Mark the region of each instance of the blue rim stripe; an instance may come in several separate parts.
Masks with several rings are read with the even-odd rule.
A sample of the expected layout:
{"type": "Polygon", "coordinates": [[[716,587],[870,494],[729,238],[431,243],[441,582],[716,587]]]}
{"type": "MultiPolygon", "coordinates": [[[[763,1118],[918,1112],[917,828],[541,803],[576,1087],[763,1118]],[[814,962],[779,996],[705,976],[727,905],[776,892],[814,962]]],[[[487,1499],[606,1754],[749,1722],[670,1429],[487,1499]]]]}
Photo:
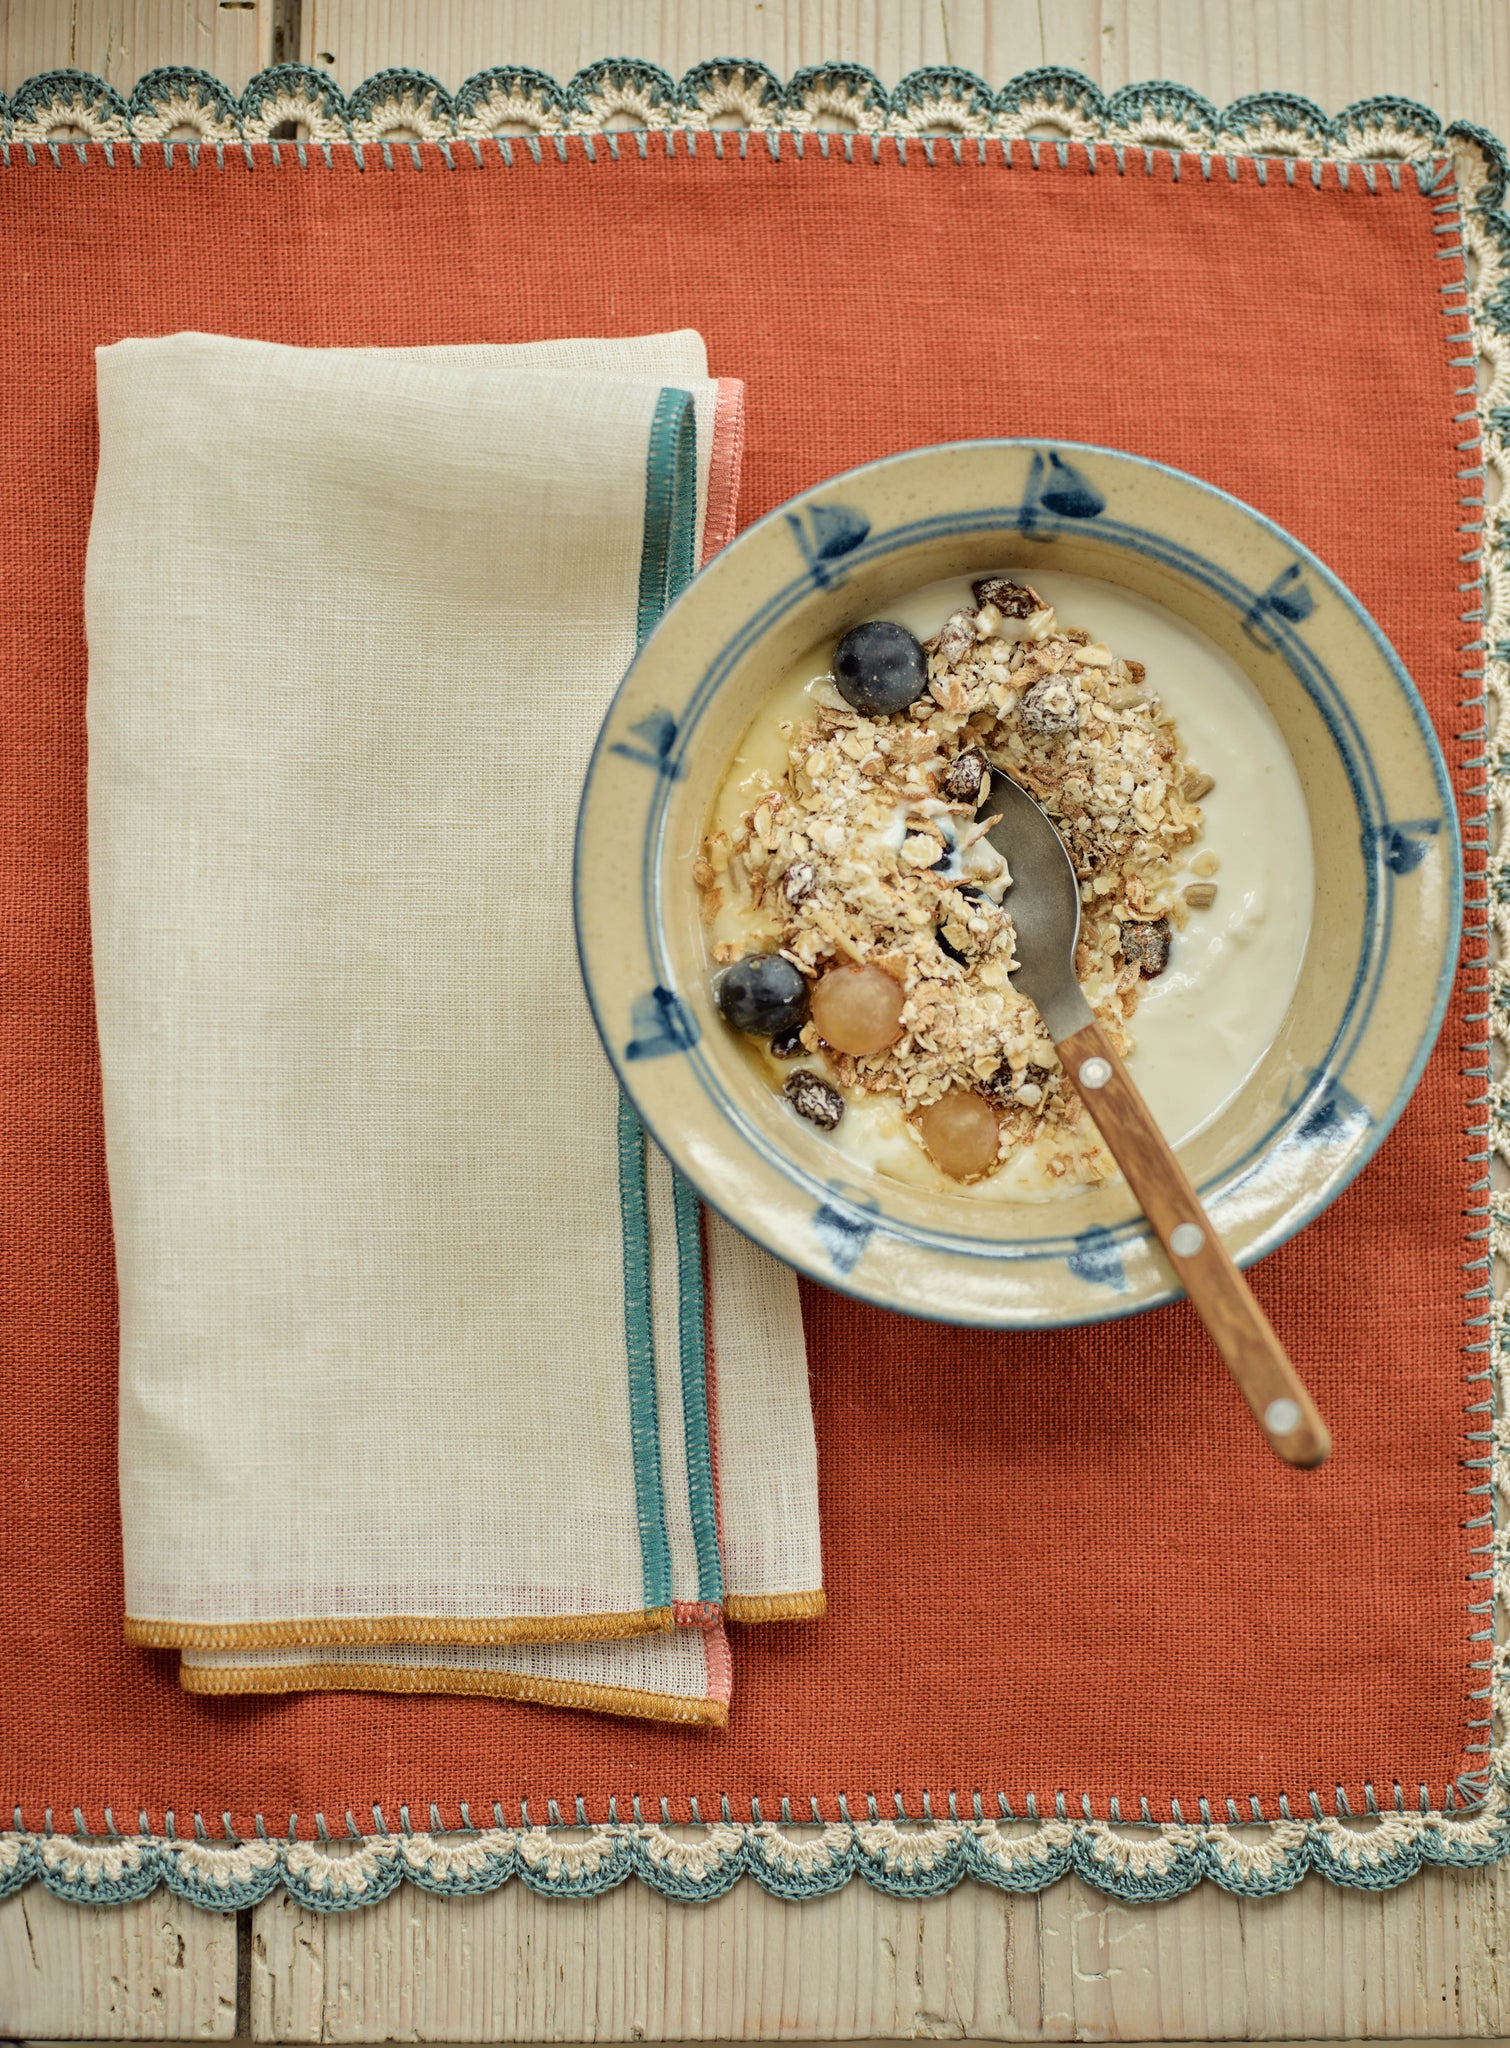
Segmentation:
{"type": "MultiPolygon", "coordinates": [[[[1385,813],[1367,743],[1342,695],[1297,634],[1277,618],[1265,623],[1330,731],[1366,827],[1382,821],[1385,813]]],[[[1337,1030],[1321,1064],[1328,1077],[1341,1079],[1370,1017],[1393,921],[1393,877],[1381,896],[1375,862],[1366,855],[1364,942],[1337,1030]]],[[[1140,528],[1100,518],[1095,531],[1189,575],[1238,610],[1246,613],[1260,595],[1207,560],[1140,528]]],[[[741,630],[704,674],[678,726],[672,761],[679,760],[721,677],[753,637],[809,593],[806,577],[794,579],[741,630]]],[[[888,1219],[883,1228],[895,1238],[968,1257],[1014,1263],[1065,1258],[1078,1248],[1075,1238],[1034,1240],[1031,1245],[989,1244],[888,1219]]],[[[661,940],[661,850],[670,784],[663,781],[646,818],[644,858],[646,941],[656,981],[671,984],[671,972],[661,940]]],[[[784,1157],[773,1155],[725,1094],[705,1051],[694,1045],[684,1055],[704,1090],[756,1149],[817,1202],[845,1208],[844,1197],[784,1157]]],[[[989,507],[963,522],[955,515],[919,520],[874,536],[845,559],[858,565],[881,558],[899,546],[974,525],[985,531],[1016,524],[1020,506],[989,507]]],[[[1203,1200],[1215,1200],[1235,1190],[1260,1163],[1279,1134],[1311,1113],[1321,1083],[1291,1107],[1239,1158],[1199,1187],[1203,1200]]],[[[1035,510],[1035,531],[1048,538],[1075,533],[1075,523],[1035,510]]],[[[1110,1227],[1110,1241],[1121,1244],[1147,1237],[1146,1226],[1139,1218],[1110,1227]]],[[[1433,762],[1446,818],[1455,819],[1453,796],[1438,749],[1433,762]]],[[[1243,1258],[1247,1265],[1273,1247],[1266,1245],[1243,1258]]],[[[1443,1009],[1452,976],[1447,974],[1440,996],[1443,1009]]],[[[1386,1130],[1404,1105],[1401,1095],[1386,1130]]],[[[1436,1037],[1435,1027],[1425,1043],[1427,1053],[1436,1037]]],[[[1447,962],[1455,973],[1456,946],[1447,962]]]]}
{"type": "MultiPolygon", "coordinates": [[[[1286,1241],[1341,1194],[1372,1157],[1397,1120],[1435,1043],[1457,973],[1462,913],[1463,863],[1461,832],[1452,785],[1432,723],[1410,677],[1378,625],[1348,589],[1316,555],[1270,519],[1215,486],[1165,465],[1087,444],[1056,443],[1071,456],[1078,452],[1160,471],[1236,509],[1291,550],[1294,558],[1337,597],[1365,629],[1395,680],[1430,761],[1448,826],[1444,844],[1453,866],[1450,879],[1453,928],[1444,956],[1431,1018],[1415,1061],[1393,1103],[1343,1164],[1334,1182],[1312,1208],[1289,1215],[1243,1254],[1239,1263],[1247,1267],[1286,1241]]],[[[1276,617],[1265,623],[1330,730],[1365,815],[1380,816],[1377,785],[1366,744],[1350,709],[1300,637],[1276,617]]],[[[798,578],[767,602],[704,672],[678,722],[673,758],[679,757],[699,720],[709,695],[751,634],[758,633],[807,591],[807,578],[798,578]]],[[[1190,574],[1230,602],[1250,603],[1259,595],[1182,548],[1124,527],[1118,536],[1125,540],[1136,535],[1147,551],[1190,574]]],[[[667,968],[654,926],[653,898],[658,903],[659,879],[656,860],[670,784],[664,783],[650,805],[645,824],[646,909],[650,958],[656,978],[663,979],[667,968]]],[[[1335,1078],[1337,1049],[1351,1022],[1349,1012],[1372,961],[1377,965],[1392,916],[1393,876],[1383,875],[1382,901],[1375,899],[1384,924],[1384,933],[1367,931],[1351,994],[1326,1063],[1328,1075],[1335,1078]]],[[[702,1089],[720,1096],[721,1107],[763,1158],[771,1156],[710,1081],[705,1059],[694,1046],[685,1056],[702,1089]]],[[[1113,1320],[1183,1297],[1176,1287],[1133,1305],[1108,1307],[1103,1313],[1074,1317],[1075,1324],[1113,1320]]],[[[1250,1175],[1263,1143],[1202,1189],[1203,1194],[1233,1191],[1250,1175]]],[[[820,1201],[845,1206],[844,1197],[830,1187],[816,1187],[804,1171],[779,1158],[773,1162],[790,1179],[820,1201]]],[[[867,1300],[870,1296],[812,1262],[792,1255],[790,1262],[835,1291],[867,1300]]],[[[940,1249],[994,1258],[1014,1256],[1010,1248],[992,1247],[990,1251],[966,1241],[942,1243],[933,1232],[924,1234],[940,1249]]],[[[973,442],[957,445],[974,455],[985,445],[1016,453],[1043,447],[1038,440],[1001,438],[989,443],[973,442]]],[[[1281,1117],[1269,1139],[1301,1118],[1313,1107],[1318,1091],[1313,1089],[1281,1117]]],[[[872,538],[850,558],[857,563],[898,544],[899,531],[872,538]]],[[[812,495],[806,492],[765,514],[748,532],[780,519],[812,495]]],[[[825,491],[896,458],[888,455],[813,488],[825,491]]],[[[1016,524],[1018,507],[1000,507],[978,516],[980,523],[1016,524]]],[[[608,743],[612,706],[600,731],[585,785],[590,788],[598,751],[608,743]]],[[[1074,530],[1037,509],[1036,515],[1041,532],[1074,530]]],[[[1372,861],[1365,865],[1366,887],[1373,896],[1381,880],[1372,861]]],[[[1065,1247],[1034,1246],[1032,1256],[1063,1256],[1065,1247]]],[[[1119,1237],[1138,1237],[1140,1227],[1132,1220],[1118,1228],[1119,1237]]],[[[589,996],[606,1048],[609,1042],[589,983],[589,996]]],[[[578,852],[583,828],[585,800],[578,819],[578,852]]],[[[921,521],[907,531],[914,536],[931,522],[921,521]]],[[[1098,522],[1098,532],[1111,528],[1098,522]]]]}

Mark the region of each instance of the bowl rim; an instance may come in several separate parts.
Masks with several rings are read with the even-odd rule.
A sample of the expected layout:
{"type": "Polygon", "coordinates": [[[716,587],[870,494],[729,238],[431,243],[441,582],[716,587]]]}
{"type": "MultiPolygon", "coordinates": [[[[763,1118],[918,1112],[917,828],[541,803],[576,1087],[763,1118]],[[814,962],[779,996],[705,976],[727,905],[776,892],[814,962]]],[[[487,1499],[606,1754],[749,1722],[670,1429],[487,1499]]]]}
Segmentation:
{"type": "MultiPolygon", "coordinates": [[[[1441,799],[1447,858],[1447,923],[1432,1003],[1414,1052],[1386,1110],[1370,1118],[1370,1128],[1313,1198],[1278,1217],[1235,1255],[1239,1267],[1250,1268],[1299,1234],[1343,1194],[1390,1136],[1416,1089],[1438,1040],[1462,965],[1465,871],[1462,829],[1451,770],[1426,705],[1393,645],[1362,601],[1320,557],[1275,520],[1221,487],[1156,459],[1102,444],[1038,436],[999,436],[928,444],[883,455],[808,484],[740,530],[687,584],[640,642],[603,715],[582,781],[574,836],[572,878],[573,924],[579,970],[595,1027],[613,1072],[649,1135],[679,1172],[677,1154],[645,1112],[601,1012],[584,937],[584,831],[591,795],[616,713],[663,626],[697,588],[704,572],[746,539],[793,515],[794,509],[869,473],[951,455],[976,457],[988,452],[1092,458],[1163,476],[1220,503],[1290,551],[1301,569],[1316,577],[1361,626],[1400,693],[1441,799]]],[[[922,1321],[946,1321],[961,1327],[1055,1330],[1119,1321],[1186,1298],[1177,1281],[1130,1302],[1115,1302],[1098,1311],[1006,1321],[971,1313],[948,1315],[903,1301],[878,1302],[875,1289],[851,1284],[848,1272],[784,1249],[770,1254],[830,1291],[922,1321]]],[[[1325,1068],[1281,1121],[1248,1155],[1221,1170],[1226,1187],[1271,1149],[1327,1080],[1325,1068]]],[[[658,868],[665,827],[665,802],[653,803],[645,841],[652,868],[658,868]]],[[[697,1196],[733,1227],[769,1252],[772,1247],[696,1181],[697,1196]]],[[[653,889],[655,931],[661,930],[658,882],[653,889]]],[[[683,721],[679,717],[675,742],[683,742],[683,721]]],[[[727,1111],[715,1101],[715,1113],[727,1122],[727,1111]]]]}

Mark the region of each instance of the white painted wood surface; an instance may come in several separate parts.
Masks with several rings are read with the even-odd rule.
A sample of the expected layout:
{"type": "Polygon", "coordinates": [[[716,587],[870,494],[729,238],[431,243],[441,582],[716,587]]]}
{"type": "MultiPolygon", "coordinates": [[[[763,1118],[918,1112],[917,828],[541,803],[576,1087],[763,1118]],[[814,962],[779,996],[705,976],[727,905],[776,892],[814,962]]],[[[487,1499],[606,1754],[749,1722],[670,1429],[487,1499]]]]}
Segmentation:
{"type": "Polygon", "coordinates": [[[233,2038],[237,2028],[238,1930],[235,1918],[208,1914],[183,1906],[164,1891],[136,1905],[80,1909],[61,1902],[35,1885],[0,1904],[0,2034],[27,2034],[35,2037],[178,2041],[233,2038]]]}
{"type": "Polygon", "coordinates": [[[10,89],[31,75],[69,67],[95,73],[126,94],[145,71],[168,64],[197,66],[238,87],[267,62],[272,43],[273,0],[135,0],[0,0],[0,85],[10,89]]]}
{"type": "MultiPolygon", "coordinates": [[[[0,1906],[0,2037],[230,2039],[269,2041],[962,2038],[1107,2041],[1495,2037],[1510,2032],[1510,1878],[1489,1871],[1455,1880],[1435,1872],[1378,1897],[1310,1880],[1284,1898],[1244,1903],[1209,1887],[1157,1908],[1113,1904],[1071,1879],[1038,1898],[1014,1899],[969,1885],[940,1900],[902,1905],[857,1884],[815,1905],[783,1906],[746,1884],[713,1906],[681,1907],[630,1885],[593,1904],[542,1902],[516,1885],[479,1900],[443,1903],[407,1888],[365,1913],[324,1917],[277,1899],[247,1917],[238,1924],[157,1898],[133,1908],[79,1912],[33,1890],[0,1906]]],[[[868,63],[889,82],[922,63],[955,62],[997,81],[1039,62],[1076,65],[1109,88],[1150,75],[1180,79],[1220,102],[1266,87],[1306,92],[1329,111],[1372,92],[1399,92],[1510,135],[1510,5],[1502,0],[606,0],[302,0],[298,54],[349,86],[388,64],[425,68],[450,86],[489,63],[530,63],[561,77],[600,55],[642,55],[677,73],[707,55],[757,56],[782,74],[838,56],[868,63]]],[[[198,63],[237,87],[268,60],[289,0],[12,0],[0,6],[0,84],[66,64],[100,72],[122,89],[158,63],[198,63]]]]}
{"type": "Polygon", "coordinates": [[[904,1904],[858,1885],[808,1906],[780,1903],[746,1885],[710,1906],[679,1906],[632,1884],[590,1905],[537,1899],[517,1886],[474,1901],[443,1903],[406,1889],[361,1916],[313,1916],[281,1900],[258,1912],[250,1992],[254,2039],[285,2041],[523,2041],[897,2037],[1115,2041],[1496,2035],[1501,2025],[1506,1893],[1486,1874],[1452,1884],[1436,1873],[1390,1895],[1343,1892],[1314,1879],[1282,1898],[1252,1902],[1205,1890],[1155,1908],[1116,1905],[1072,1879],[1039,1896],[1009,1899],[970,1884],[939,1900],[904,1904]]]}
{"type": "Polygon", "coordinates": [[[1510,98],[1510,11],[1501,0],[765,0],[474,0],[304,0],[300,52],[348,87],[385,65],[402,63],[427,70],[451,87],[473,71],[501,62],[528,63],[560,77],[605,54],[649,57],[675,74],[711,55],[757,57],[784,78],[801,66],[837,57],[866,62],[889,83],[919,65],[954,62],[997,82],[1041,62],[1075,66],[1111,89],[1137,79],[1166,76],[1194,86],[1220,103],[1265,87],[1303,91],[1331,111],[1356,98],[1388,91],[1494,126],[1510,98]]]}

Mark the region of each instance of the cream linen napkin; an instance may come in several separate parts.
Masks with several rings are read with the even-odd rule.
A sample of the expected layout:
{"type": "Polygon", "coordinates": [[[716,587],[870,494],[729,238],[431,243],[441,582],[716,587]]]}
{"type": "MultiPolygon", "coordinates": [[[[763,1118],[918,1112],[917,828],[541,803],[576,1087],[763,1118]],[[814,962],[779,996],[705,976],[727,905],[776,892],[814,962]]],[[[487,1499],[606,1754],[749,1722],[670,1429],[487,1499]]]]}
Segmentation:
{"type": "Polygon", "coordinates": [[[570,838],[581,775],[599,720],[643,621],[676,578],[647,548],[647,491],[673,510],[696,409],[705,425],[696,510],[733,507],[718,402],[695,335],[514,350],[315,351],[184,335],[100,352],[101,463],[88,566],[91,881],[107,1143],[122,1303],[121,1483],[129,1635],[184,1651],[184,1682],[211,1691],[348,1683],[494,1692],[714,1720],[728,1681],[719,1617],[821,1609],[812,1441],[793,1279],[717,1224],[709,1232],[728,1574],[717,1524],[695,1206],[623,1112],[582,1000],[570,932],[570,838]]]}

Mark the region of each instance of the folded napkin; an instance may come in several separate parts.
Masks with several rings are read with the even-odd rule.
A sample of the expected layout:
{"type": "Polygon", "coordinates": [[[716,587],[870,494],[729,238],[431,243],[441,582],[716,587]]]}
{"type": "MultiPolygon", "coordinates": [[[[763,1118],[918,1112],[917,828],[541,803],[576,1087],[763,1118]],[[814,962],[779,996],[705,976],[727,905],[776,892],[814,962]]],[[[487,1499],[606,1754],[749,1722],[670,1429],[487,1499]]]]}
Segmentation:
{"type": "Polygon", "coordinates": [[[205,1692],[361,1687],[503,1693],[682,1719],[722,1719],[729,1694],[722,1620],[821,1612],[813,1441],[795,1280],[698,1207],[638,1128],[597,1045],[575,963],[569,886],[576,799],[596,728],[637,638],[733,519],[739,388],[708,381],[699,337],[404,351],[316,351],[184,334],[99,352],[100,465],[88,554],[90,879],[107,1150],[121,1305],[121,1495],[129,1640],[182,1651],[182,1682],[205,1692]]]}

